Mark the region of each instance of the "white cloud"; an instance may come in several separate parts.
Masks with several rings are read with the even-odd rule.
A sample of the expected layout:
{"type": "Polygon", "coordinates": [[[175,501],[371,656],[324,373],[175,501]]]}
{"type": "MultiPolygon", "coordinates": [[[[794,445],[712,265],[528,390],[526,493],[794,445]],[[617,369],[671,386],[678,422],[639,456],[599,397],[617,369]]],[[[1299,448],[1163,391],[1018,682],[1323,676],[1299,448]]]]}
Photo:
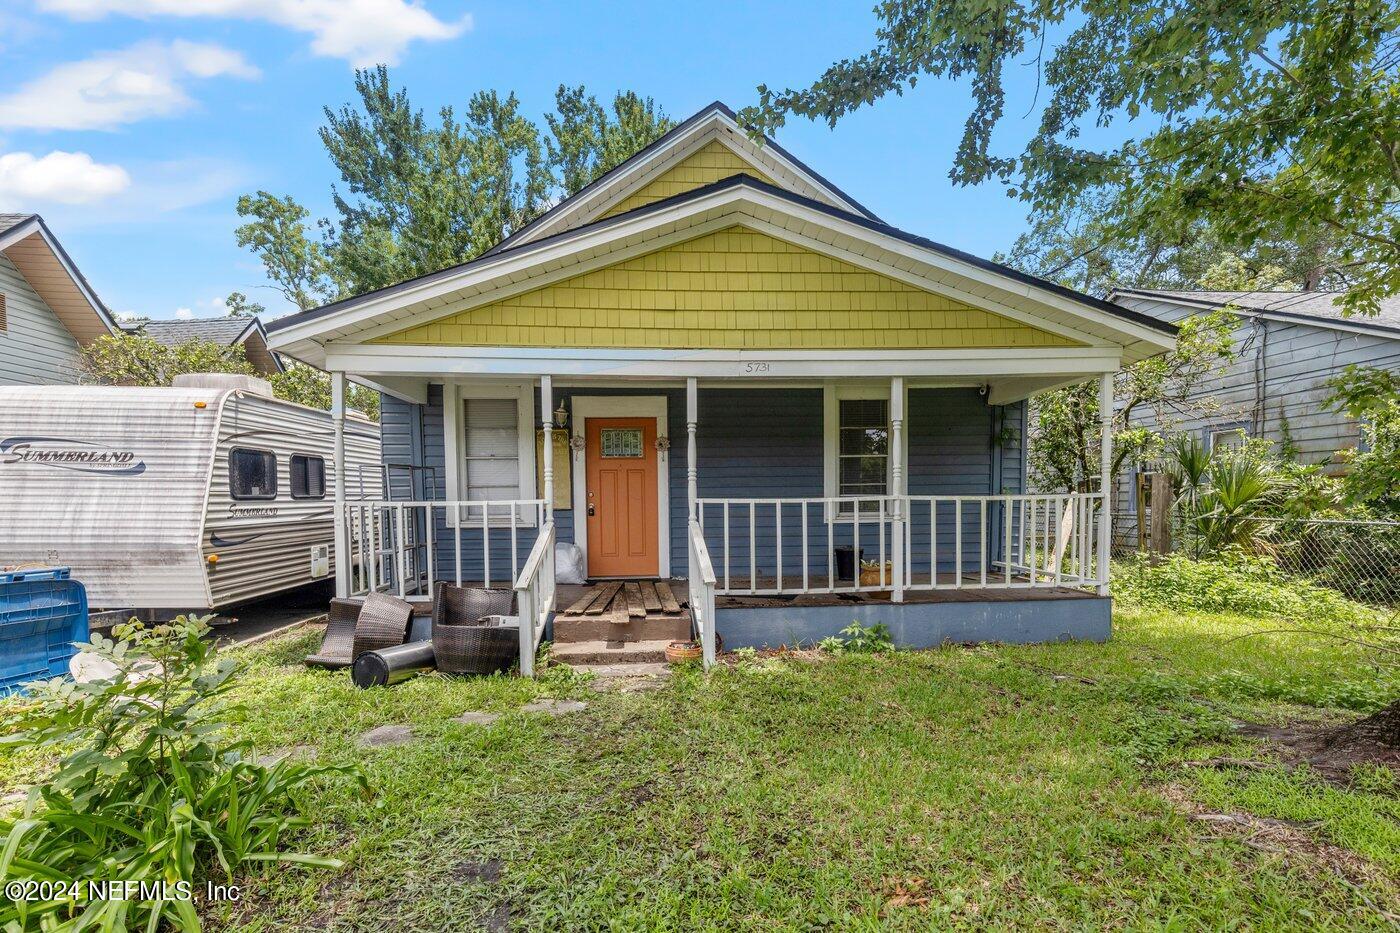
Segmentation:
{"type": "Polygon", "coordinates": [[[311,50],[319,55],[346,59],[353,65],[396,64],[408,45],[414,41],[439,41],[454,38],[472,27],[470,15],[452,23],[437,18],[417,0],[39,0],[39,8],[75,19],[95,20],[114,13],[142,17],[166,16],[231,18],[264,21],[312,36],[311,50]]]}
{"type": "Polygon", "coordinates": [[[190,320],[194,318],[194,313],[189,307],[179,307],[174,313],[174,317],[179,320],[190,320]]]}
{"type": "Polygon", "coordinates": [[[187,79],[226,76],[248,79],[257,77],[259,71],[236,52],[217,45],[177,41],[168,44],[144,43],[119,51],[101,53],[84,60],[62,64],[21,86],[17,91],[0,98],[0,126],[30,129],[59,129],[72,130],[111,129],[125,123],[178,113],[194,104],[184,89],[187,79]]]}
{"type": "Polygon", "coordinates": [[[109,198],[126,189],[132,183],[127,171],[118,165],[95,162],[87,153],[55,151],[39,157],[27,152],[0,153],[0,208],[31,210],[40,203],[89,204],[109,198]]]}

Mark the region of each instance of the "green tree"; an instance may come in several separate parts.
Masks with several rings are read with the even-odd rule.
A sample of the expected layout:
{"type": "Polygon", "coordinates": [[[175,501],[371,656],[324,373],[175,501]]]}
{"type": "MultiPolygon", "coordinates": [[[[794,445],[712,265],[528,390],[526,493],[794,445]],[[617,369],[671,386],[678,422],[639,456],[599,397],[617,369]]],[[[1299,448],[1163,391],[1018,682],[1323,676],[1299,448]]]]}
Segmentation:
{"type": "MultiPolygon", "coordinates": [[[[224,346],[205,340],[194,340],[175,346],[161,344],[140,331],[99,337],[81,350],[79,368],[86,382],[104,385],[148,386],[170,386],[177,375],[193,373],[218,373],[260,375],[247,359],[242,345],[224,346]]],[[[330,409],[330,382],[328,374],[304,364],[290,362],[284,372],[273,375],[269,380],[276,397],[321,410],[330,409]]],[[[377,421],[379,417],[379,397],[377,391],[351,385],[347,403],[377,421]]]]}
{"type": "Polygon", "coordinates": [[[1365,443],[1338,455],[1349,467],[1342,484],[1353,502],[1393,515],[1400,515],[1400,376],[1393,372],[1375,367],[1365,367],[1352,364],[1328,382],[1331,393],[1328,406],[1359,421],[1365,443]]]}
{"type": "Polygon", "coordinates": [[[229,294],[225,300],[225,304],[228,316],[237,317],[254,317],[265,312],[266,308],[261,304],[250,299],[242,292],[234,291],[229,294]]]}
{"type": "Polygon", "coordinates": [[[140,331],[100,336],[80,351],[79,370],[87,381],[105,385],[151,386],[169,386],[177,375],[192,373],[226,373],[256,375],[256,371],[247,360],[242,346],[223,346],[206,340],[194,340],[175,346],[163,345],[140,331]]]}
{"type": "Polygon", "coordinates": [[[1117,241],[1108,229],[1113,193],[1097,189],[1069,206],[1031,214],[1027,230],[1018,236],[1011,250],[994,258],[1024,271],[1092,295],[1105,296],[1115,288],[1246,290],[1286,290],[1343,287],[1346,281],[1338,270],[1334,239],[1324,231],[1301,231],[1295,239],[1276,229],[1261,228],[1249,250],[1238,253],[1204,221],[1191,226],[1183,236],[1166,240],[1154,230],[1127,241],[1117,241]]]}
{"type": "Polygon", "coordinates": [[[651,97],[643,98],[631,91],[616,94],[611,106],[611,116],[583,86],[571,88],[561,84],[556,91],[556,112],[545,117],[552,136],[545,139],[551,165],[558,173],[557,179],[564,196],[571,195],[657,139],[675,126],[674,122],[660,111],[651,97]]]}
{"type": "Polygon", "coordinates": [[[473,259],[546,209],[551,200],[571,193],[666,131],[673,124],[650,99],[628,92],[616,95],[609,115],[583,88],[560,88],[556,98],[560,113],[547,117],[552,139],[521,111],[517,97],[484,90],[473,95],[460,115],[451,107],[443,107],[434,123],[412,104],[405,89],[393,89],[386,67],[355,72],[356,103],[326,110],[320,138],[340,179],[332,188],[334,217],[317,220],[315,233],[307,226],[311,214],[291,196],[278,197],[262,191],[239,198],[238,243],[259,256],[272,283],[300,309],[385,286],[473,259]]]}
{"type": "Polygon", "coordinates": [[[887,94],[911,91],[922,77],[970,78],[973,102],[949,176],[958,184],[1001,181],[1038,216],[1064,212],[1093,192],[1104,192],[1101,234],[1111,244],[1184,243],[1205,223],[1229,251],[1247,257],[1263,230],[1277,230],[1298,243],[1317,230],[1334,237],[1335,275],[1348,286],[1345,308],[1375,314],[1380,299],[1400,292],[1400,5],[1390,0],[1320,0],[1308,4],[1253,0],[1224,4],[1194,0],[1165,0],[1145,7],[1134,0],[1007,0],[992,4],[886,0],[875,9],[882,22],[869,52],[834,64],[809,87],[778,92],[759,86],[759,104],[741,115],[755,130],[779,126],[789,113],[834,123],[887,94]],[[1036,66],[1039,125],[1018,152],[998,152],[1006,103],[1004,75],[1028,60],[1036,66]],[[1085,131],[1123,141],[1091,147],[1085,131]]]}
{"type": "MultiPolygon", "coordinates": [[[[331,386],[329,373],[289,359],[281,373],[273,374],[270,378],[275,394],[281,398],[321,410],[329,410],[331,406],[331,386]]],[[[377,422],[380,416],[380,397],[377,391],[350,383],[347,388],[347,405],[351,408],[358,410],[377,422]]]]}
{"type": "MultiPolygon", "coordinates": [[[[1218,407],[1213,399],[1196,395],[1201,382],[1212,372],[1237,357],[1232,334],[1239,320],[1232,312],[1222,308],[1182,320],[1175,350],[1125,367],[1115,375],[1111,474],[1116,476],[1126,461],[1154,458],[1162,449],[1163,434],[1133,425],[1133,417],[1146,409],[1154,413],[1160,431],[1169,433],[1179,419],[1206,416],[1218,407]]],[[[1097,383],[1084,383],[1036,395],[1029,460],[1036,482],[1041,488],[1070,490],[1096,487],[1099,470],[1100,409],[1097,383]]]]}
{"type": "Polygon", "coordinates": [[[256,194],[239,196],[236,208],[239,216],[248,219],[234,231],[238,245],[251,251],[261,259],[268,279],[285,298],[300,309],[310,308],[329,300],[338,290],[331,276],[331,262],[322,246],[308,236],[304,222],[311,214],[290,196],[278,197],[260,189],[256,194]]]}

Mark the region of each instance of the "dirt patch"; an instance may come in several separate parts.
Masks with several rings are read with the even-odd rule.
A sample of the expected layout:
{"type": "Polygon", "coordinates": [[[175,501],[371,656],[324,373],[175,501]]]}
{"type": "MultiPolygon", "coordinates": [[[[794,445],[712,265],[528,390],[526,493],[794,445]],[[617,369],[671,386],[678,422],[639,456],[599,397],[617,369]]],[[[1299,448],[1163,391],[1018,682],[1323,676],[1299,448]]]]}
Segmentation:
{"type": "Polygon", "coordinates": [[[454,877],[465,883],[480,883],[495,884],[501,876],[502,862],[496,858],[489,858],[483,860],[469,859],[458,862],[453,871],[454,877]]]}
{"type": "MultiPolygon", "coordinates": [[[[1192,799],[1186,788],[1170,782],[1160,788],[1163,796],[1190,819],[1207,827],[1210,834],[1219,838],[1234,838],[1252,849],[1303,861],[1342,876],[1354,885],[1372,884],[1385,888],[1391,888],[1394,882],[1384,871],[1346,849],[1318,839],[1307,831],[1308,825],[1285,820],[1261,817],[1245,812],[1215,812],[1192,799]]],[[[1382,911],[1388,919],[1400,921],[1400,914],[1382,911]]]]}
{"type": "Polygon", "coordinates": [[[722,652],[717,657],[717,662],[731,666],[737,666],[747,661],[773,659],[785,659],[813,663],[831,660],[834,655],[817,647],[797,648],[785,646],[759,648],[751,655],[734,652],[722,652]]]}
{"type": "Polygon", "coordinates": [[[1354,768],[1358,765],[1375,765],[1387,768],[1400,776],[1400,749],[1362,738],[1350,737],[1338,741],[1335,727],[1310,724],[1265,725],[1245,723],[1237,728],[1237,734],[1261,740],[1286,764],[1294,766],[1305,764],[1330,783],[1345,788],[1350,787],[1354,768]]]}

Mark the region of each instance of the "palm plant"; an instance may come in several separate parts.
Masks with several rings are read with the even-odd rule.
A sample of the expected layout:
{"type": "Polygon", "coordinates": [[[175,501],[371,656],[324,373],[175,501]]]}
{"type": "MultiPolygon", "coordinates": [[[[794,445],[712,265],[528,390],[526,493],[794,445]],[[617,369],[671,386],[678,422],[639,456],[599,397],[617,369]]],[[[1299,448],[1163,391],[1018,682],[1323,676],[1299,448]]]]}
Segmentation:
{"type": "Polygon", "coordinates": [[[1232,450],[1210,457],[1202,477],[1203,485],[1188,512],[1188,519],[1199,552],[1212,553],[1233,545],[1255,553],[1268,550],[1269,524],[1261,516],[1266,507],[1272,502],[1279,487],[1279,476],[1271,463],[1241,451],[1232,450]]]}

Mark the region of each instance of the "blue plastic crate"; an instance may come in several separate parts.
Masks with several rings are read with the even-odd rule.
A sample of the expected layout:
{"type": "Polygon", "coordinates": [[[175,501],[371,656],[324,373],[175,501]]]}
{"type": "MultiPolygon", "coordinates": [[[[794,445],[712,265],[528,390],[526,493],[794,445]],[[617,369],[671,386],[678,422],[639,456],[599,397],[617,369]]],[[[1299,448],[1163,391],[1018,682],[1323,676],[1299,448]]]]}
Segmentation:
{"type": "Polygon", "coordinates": [[[30,682],[67,674],[69,660],[77,652],[74,643],[86,641],[89,636],[87,596],[83,584],[70,578],[69,568],[42,569],[0,573],[0,694],[12,692],[30,682]]]}

